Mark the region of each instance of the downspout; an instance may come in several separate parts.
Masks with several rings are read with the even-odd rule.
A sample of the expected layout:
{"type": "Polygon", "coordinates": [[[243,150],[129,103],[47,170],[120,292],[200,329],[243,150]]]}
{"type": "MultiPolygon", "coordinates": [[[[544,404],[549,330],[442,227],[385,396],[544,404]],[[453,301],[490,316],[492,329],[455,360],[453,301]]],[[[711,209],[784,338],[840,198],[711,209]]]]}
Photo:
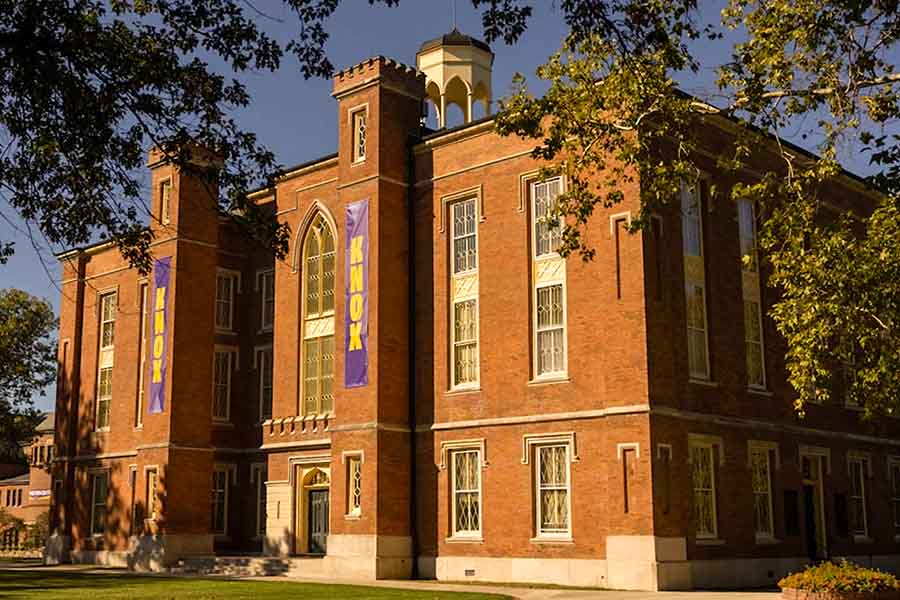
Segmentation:
{"type": "Polygon", "coordinates": [[[408,339],[408,381],[410,445],[410,505],[409,510],[411,549],[411,579],[418,579],[418,555],[417,514],[416,504],[417,500],[416,419],[416,367],[415,363],[416,319],[415,300],[416,274],[415,198],[415,180],[414,145],[419,139],[411,134],[407,140],[408,164],[407,208],[408,230],[408,304],[409,316],[408,339]]]}

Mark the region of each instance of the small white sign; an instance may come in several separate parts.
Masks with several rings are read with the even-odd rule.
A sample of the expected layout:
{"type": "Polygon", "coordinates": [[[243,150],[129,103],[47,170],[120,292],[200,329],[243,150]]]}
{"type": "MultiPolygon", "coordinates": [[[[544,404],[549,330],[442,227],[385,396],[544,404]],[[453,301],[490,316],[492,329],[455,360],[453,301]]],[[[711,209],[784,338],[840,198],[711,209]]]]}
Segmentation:
{"type": "Polygon", "coordinates": [[[45,490],[32,490],[29,492],[29,496],[32,497],[45,497],[50,496],[51,493],[49,489],[45,490]]]}

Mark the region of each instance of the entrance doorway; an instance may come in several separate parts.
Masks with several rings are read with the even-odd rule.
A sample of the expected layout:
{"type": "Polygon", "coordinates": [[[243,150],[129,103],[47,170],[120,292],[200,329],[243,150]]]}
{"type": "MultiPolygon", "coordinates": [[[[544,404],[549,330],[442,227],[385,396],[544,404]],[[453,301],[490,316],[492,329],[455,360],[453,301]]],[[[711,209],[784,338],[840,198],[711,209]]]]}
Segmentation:
{"type": "Polygon", "coordinates": [[[805,531],[805,542],[808,558],[812,561],[826,558],[827,554],[824,506],[823,477],[823,457],[816,455],[803,455],[802,460],[804,519],[805,531]]]}
{"type": "Polygon", "coordinates": [[[310,489],[308,492],[308,552],[314,554],[325,554],[327,545],[329,506],[329,489],[310,489]]]}
{"type": "Polygon", "coordinates": [[[294,473],[294,546],[293,550],[295,554],[305,554],[324,555],[327,551],[327,537],[329,533],[330,478],[327,467],[296,465],[294,473]]]}

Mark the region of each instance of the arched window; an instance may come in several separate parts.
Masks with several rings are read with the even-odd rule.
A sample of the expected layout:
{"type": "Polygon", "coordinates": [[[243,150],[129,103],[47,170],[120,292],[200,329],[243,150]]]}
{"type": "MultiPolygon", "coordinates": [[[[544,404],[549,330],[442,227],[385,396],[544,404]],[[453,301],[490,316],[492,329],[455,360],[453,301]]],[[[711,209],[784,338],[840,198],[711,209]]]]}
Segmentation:
{"type": "Polygon", "coordinates": [[[335,259],[335,244],[334,235],[330,226],[320,213],[314,219],[306,234],[303,247],[302,344],[302,395],[303,399],[302,410],[304,415],[324,414],[333,411],[334,351],[335,259]]]}

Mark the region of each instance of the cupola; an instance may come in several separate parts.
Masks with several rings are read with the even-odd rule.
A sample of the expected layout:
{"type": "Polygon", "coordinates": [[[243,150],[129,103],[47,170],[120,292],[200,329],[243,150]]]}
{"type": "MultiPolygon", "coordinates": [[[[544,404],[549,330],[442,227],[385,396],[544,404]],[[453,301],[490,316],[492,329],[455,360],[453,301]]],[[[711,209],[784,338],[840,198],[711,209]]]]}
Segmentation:
{"type": "Polygon", "coordinates": [[[464,123],[472,122],[474,113],[473,108],[480,101],[483,105],[485,117],[490,114],[492,98],[491,83],[492,66],[494,55],[489,46],[484,42],[464,34],[454,27],[451,32],[422,44],[416,55],[417,68],[426,76],[426,94],[436,110],[438,128],[443,128],[447,126],[446,114],[448,105],[456,104],[463,111],[464,123]]]}

